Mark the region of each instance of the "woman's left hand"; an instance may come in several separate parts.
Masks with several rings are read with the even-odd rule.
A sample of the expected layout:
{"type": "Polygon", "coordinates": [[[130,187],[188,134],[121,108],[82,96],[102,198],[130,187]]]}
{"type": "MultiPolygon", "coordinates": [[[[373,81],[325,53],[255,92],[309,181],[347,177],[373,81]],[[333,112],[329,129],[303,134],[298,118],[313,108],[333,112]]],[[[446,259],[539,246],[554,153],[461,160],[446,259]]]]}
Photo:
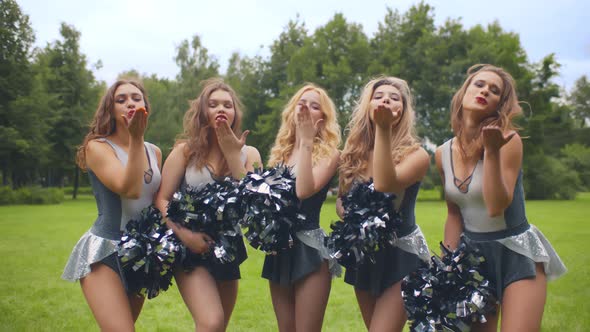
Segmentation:
{"type": "Polygon", "coordinates": [[[219,146],[226,159],[232,156],[238,155],[245,144],[249,131],[247,130],[243,132],[239,139],[238,138],[230,127],[228,121],[217,121],[215,131],[219,146]]]}
{"type": "Polygon", "coordinates": [[[320,119],[314,124],[312,121],[311,115],[309,109],[306,105],[300,105],[296,111],[296,133],[299,138],[301,142],[308,141],[313,141],[322,124],[324,120],[320,119]]]}
{"type": "Polygon", "coordinates": [[[514,136],[516,133],[515,131],[511,131],[505,135],[500,127],[494,125],[490,125],[482,128],[482,138],[485,151],[490,151],[494,152],[499,151],[501,147],[508,143],[514,136]]]}

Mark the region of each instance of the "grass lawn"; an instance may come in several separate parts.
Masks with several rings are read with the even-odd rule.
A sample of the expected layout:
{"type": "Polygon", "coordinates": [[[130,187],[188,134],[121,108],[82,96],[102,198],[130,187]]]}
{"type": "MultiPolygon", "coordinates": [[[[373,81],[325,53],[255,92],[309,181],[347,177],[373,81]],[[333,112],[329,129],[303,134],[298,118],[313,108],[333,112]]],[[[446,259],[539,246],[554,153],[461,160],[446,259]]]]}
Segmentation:
{"type": "MultiPolygon", "coordinates": [[[[78,284],[73,284],[60,279],[63,268],[72,248],[80,236],[91,226],[96,214],[95,202],[90,195],[75,201],[69,200],[60,205],[46,206],[0,206],[0,257],[2,257],[0,287],[0,331],[97,331],[98,329],[78,284]]],[[[590,193],[580,194],[576,201],[527,201],[527,212],[529,220],[541,229],[559,253],[570,271],[563,278],[549,284],[542,331],[587,331],[590,323],[590,264],[588,253],[590,246],[590,227],[586,223],[590,214],[590,193]]],[[[266,280],[259,278],[264,255],[248,247],[249,258],[242,266],[242,277],[236,306],[228,331],[273,331],[277,329],[266,280]]],[[[137,324],[137,331],[193,331],[192,320],[175,286],[168,290],[153,300],[147,301],[137,324]]],[[[334,279],[324,323],[324,331],[363,331],[364,327],[352,289],[340,279],[334,279]]],[[[432,249],[438,252],[438,243],[441,239],[446,209],[444,203],[439,201],[422,201],[417,203],[417,219],[432,249]]],[[[322,226],[328,231],[330,222],[336,220],[334,202],[327,202],[322,211],[322,226]]]]}

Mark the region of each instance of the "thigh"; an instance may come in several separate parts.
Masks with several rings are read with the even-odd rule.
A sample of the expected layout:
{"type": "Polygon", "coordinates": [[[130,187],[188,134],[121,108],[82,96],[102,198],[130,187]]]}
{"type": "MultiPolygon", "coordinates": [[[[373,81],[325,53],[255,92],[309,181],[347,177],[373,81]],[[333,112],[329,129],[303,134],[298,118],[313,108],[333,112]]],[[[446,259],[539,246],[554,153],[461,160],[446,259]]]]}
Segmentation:
{"type": "Polygon", "coordinates": [[[281,332],[295,332],[295,300],[293,287],[289,286],[283,286],[278,283],[271,281],[269,283],[272,302],[278,326],[278,330],[281,332]]]}
{"type": "Polygon", "coordinates": [[[295,294],[295,321],[297,331],[320,331],[321,329],[331,287],[331,278],[328,267],[327,261],[324,261],[318,270],[310,274],[296,283],[294,288],[295,294]]]}
{"type": "Polygon", "coordinates": [[[407,319],[401,294],[401,282],[398,282],[386,289],[384,291],[376,300],[371,318],[369,331],[401,331],[404,326],[407,319]]]}
{"type": "Polygon", "coordinates": [[[546,297],[547,282],[542,263],[536,264],[536,276],[531,279],[525,279],[514,282],[507,286],[503,293],[501,331],[538,331],[540,330],[546,297]]]}
{"type": "Polygon", "coordinates": [[[119,274],[109,267],[101,263],[96,263],[91,266],[91,273],[80,280],[83,293],[90,308],[99,326],[102,331],[134,331],[134,321],[129,299],[120,278],[119,274]]]}
{"type": "Polygon", "coordinates": [[[367,330],[369,330],[371,324],[371,320],[375,306],[376,302],[376,297],[374,296],[368,291],[355,288],[355,294],[360,311],[367,330]]]}
{"type": "Polygon", "coordinates": [[[138,294],[131,294],[133,295],[128,295],[128,297],[132,313],[133,321],[136,322],[142,309],[145,299],[145,297],[137,295],[138,294]]]}
{"type": "Polygon", "coordinates": [[[224,319],[225,327],[227,328],[230,319],[235,306],[236,301],[238,292],[238,287],[239,283],[238,280],[230,280],[226,281],[218,281],[216,282],[224,314],[224,319]]]}
{"type": "Polygon", "coordinates": [[[206,268],[199,266],[190,272],[178,271],[175,276],[180,293],[196,324],[198,330],[209,330],[218,331],[223,330],[224,322],[224,314],[221,299],[217,289],[217,284],[206,268]]]}

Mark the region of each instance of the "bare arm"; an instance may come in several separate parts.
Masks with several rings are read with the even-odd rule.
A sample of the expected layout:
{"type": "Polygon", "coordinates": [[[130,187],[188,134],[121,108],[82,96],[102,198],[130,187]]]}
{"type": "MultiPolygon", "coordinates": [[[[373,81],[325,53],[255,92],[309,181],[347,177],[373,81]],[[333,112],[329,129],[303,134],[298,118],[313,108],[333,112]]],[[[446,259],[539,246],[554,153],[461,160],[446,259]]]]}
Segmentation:
{"type": "MultiPolygon", "coordinates": [[[[300,159],[297,160],[297,168],[296,189],[297,197],[301,200],[311,197],[318,192],[329,182],[336,172],[340,155],[339,150],[334,150],[332,155],[321,160],[313,167],[311,165],[311,161],[308,163],[301,163],[300,159]]],[[[312,159],[310,155],[308,159],[312,159]]]]}
{"type": "Polygon", "coordinates": [[[115,193],[123,197],[133,199],[139,198],[143,187],[144,160],[146,160],[144,142],[143,136],[147,125],[147,114],[144,112],[135,112],[128,125],[129,135],[129,147],[127,164],[123,166],[112,149],[106,144],[95,140],[89,142],[86,148],[86,164],[106,187],[115,193]]]}
{"type": "Polygon", "coordinates": [[[492,126],[483,127],[484,149],[483,174],[483,183],[482,188],[484,201],[486,205],[489,216],[494,217],[503,214],[505,210],[512,202],[515,184],[522,164],[522,142],[519,136],[515,132],[505,136],[498,127],[492,126]]]}
{"type": "MultiPolygon", "coordinates": [[[[446,247],[453,250],[456,249],[459,243],[460,236],[463,231],[462,218],[461,214],[460,209],[457,205],[450,201],[446,199],[447,209],[447,216],[444,228],[444,238],[443,242],[446,247]]],[[[442,154],[441,147],[436,149],[435,157],[436,165],[440,175],[442,183],[444,188],[445,179],[444,174],[442,167],[442,154]]]]}
{"type": "Polygon", "coordinates": [[[185,144],[179,144],[173,150],[168,157],[164,165],[162,172],[162,181],[156,199],[156,206],[160,211],[162,215],[166,220],[166,224],[187,247],[192,251],[196,253],[202,253],[208,251],[212,239],[206,234],[198,232],[193,232],[188,229],[175,224],[167,218],[167,207],[173,195],[178,189],[182,181],[187,165],[187,161],[184,154],[184,150],[185,144]]]}
{"type": "Polygon", "coordinates": [[[399,192],[404,190],[411,185],[421,180],[425,175],[428,169],[430,157],[422,147],[408,154],[400,163],[393,167],[393,160],[391,154],[391,150],[387,151],[378,151],[378,145],[376,140],[373,161],[373,177],[376,190],[382,192],[399,192]]]}

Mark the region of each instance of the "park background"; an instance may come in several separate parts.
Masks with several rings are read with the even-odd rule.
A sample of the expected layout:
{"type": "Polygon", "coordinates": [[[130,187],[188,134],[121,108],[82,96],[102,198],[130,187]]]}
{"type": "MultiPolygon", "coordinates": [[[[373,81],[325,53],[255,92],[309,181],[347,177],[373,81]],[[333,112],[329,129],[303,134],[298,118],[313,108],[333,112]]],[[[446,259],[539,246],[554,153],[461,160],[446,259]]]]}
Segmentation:
{"type": "MultiPolygon", "coordinates": [[[[327,89],[337,106],[340,124],[344,129],[355,101],[367,79],[380,74],[394,75],[407,80],[415,96],[418,131],[428,148],[450,139],[449,106],[452,95],[464,80],[466,68],[476,63],[491,63],[504,68],[514,76],[525,115],[519,119],[524,145],[523,165],[528,218],[548,236],[571,272],[550,286],[543,325],[545,331],[584,331],[590,323],[587,245],[588,227],[585,223],[590,210],[590,83],[584,71],[568,86],[558,84],[562,64],[552,51],[533,62],[523,47],[518,32],[507,30],[497,21],[466,26],[458,16],[435,21],[436,7],[420,1],[402,10],[390,7],[379,8],[373,14],[378,24],[374,32],[367,34],[361,25],[336,12],[318,27],[309,28],[304,17],[294,13],[264,52],[252,55],[233,52],[223,64],[209,50],[198,33],[176,43],[174,59],[178,73],[172,78],[136,70],[132,61],[118,76],[141,79],[146,87],[153,108],[146,139],[160,147],[166,157],[182,127],[182,119],[190,100],[198,96],[201,80],[220,75],[237,90],[245,107],[244,129],[252,130],[247,143],[258,148],[265,161],[280,122],[280,113],[287,100],[304,82],[313,82],[327,89]]],[[[58,37],[40,46],[36,44],[32,21],[16,0],[1,0],[0,9],[0,203],[0,254],[3,258],[0,303],[0,330],[91,330],[97,328],[78,286],[58,280],[71,248],[96,217],[96,209],[86,175],[76,168],[73,155],[109,82],[96,78],[103,62],[90,62],[81,47],[82,33],[66,21],[61,24],[58,37]]],[[[263,256],[249,247],[250,259],[243,264],[243,281],[229,331],[276,330],[267,284],[259,277],[263,256]]],[[[191,330],[192,321],[175,287],[147,304],[138,322],[138,330],[191,330]]],[[[437,252],[445,215],[444,203],[440,199],[440,181],[433,165],[423,184],[416,215],[433,251],[437,252]]],[[[363,330],[352,289],[336,278],[326,314],[325,331],[363,330]]],[[[328,232],[330,222],[336,220],[332,197],[322,209],[322,226],[328,232]]],[[[117,38],[128,38],[131,45],[134,37],[123,30],[117,38]]]]}

